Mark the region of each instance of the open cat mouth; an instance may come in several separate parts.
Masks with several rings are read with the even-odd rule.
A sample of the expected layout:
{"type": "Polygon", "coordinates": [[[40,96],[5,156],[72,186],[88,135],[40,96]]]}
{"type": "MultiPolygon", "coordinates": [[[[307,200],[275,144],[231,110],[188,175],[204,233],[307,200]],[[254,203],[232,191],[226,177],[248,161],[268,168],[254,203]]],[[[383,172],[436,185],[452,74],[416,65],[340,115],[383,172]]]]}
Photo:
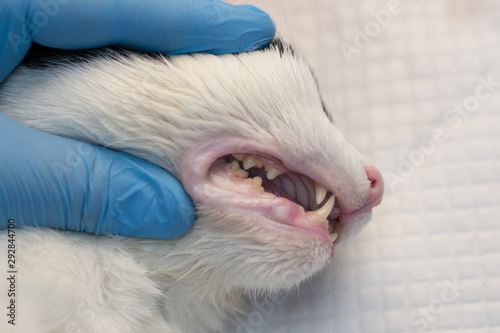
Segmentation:
{"type": "Polygon", "coordinates": [[[267,153],[263,153],[263,149],[239,149],[239,153],[227,153],[236,150],[233,144],[212,144],[194,153],[184,162],[182,178],[185,189],[199,204],[215,206],[228,213],[242,214],[264,222],[266,226],[280,233],[292,234],[297,237],[310,235],[325,242],[334,243],[342,229],[342,204],[334,192],[321,185],[309,176],[300,172],[297,168],[291,168],[279,159],[267,153]]]}
{"type": "Polygon", "coordinates": [[[342,171],[342,167],[330,165],[320,166],[312,161],[286,158],[289,154],[273,151],[268,147],[240,139],[227,139],[223,141],[217,141],[187,153],[181,168],[182,183],[187,192],[199,206],[234,215],[234,222],[248,225],[259,225],[266,229],[279,235],[287,235],[294,238],[313,239],[332,245],[332,249],[341,243],[349,240],[370,220],[372,208],[381,203],[383,192],[383,179],[378,170],[371,165],[363,165],[364,172],[353,178],[343,179],[337,173],[342,171]]]}
{"type": "Polygon", "coordinates": [[[261,192],[269,193],[281,198],[286,199],[302,207],[306,213],[314,214],[326,220],[328,224],[328,231],[333,242],[338,235],[335,231],[340,218],[340,208],[334,195],[322,186],[305,175],[287,169],[280,161],[258,154],[233,154],[224,156],[218,163],[227,163],[232,172],[236,177],[235,181],[250,181],[261,192]]]}

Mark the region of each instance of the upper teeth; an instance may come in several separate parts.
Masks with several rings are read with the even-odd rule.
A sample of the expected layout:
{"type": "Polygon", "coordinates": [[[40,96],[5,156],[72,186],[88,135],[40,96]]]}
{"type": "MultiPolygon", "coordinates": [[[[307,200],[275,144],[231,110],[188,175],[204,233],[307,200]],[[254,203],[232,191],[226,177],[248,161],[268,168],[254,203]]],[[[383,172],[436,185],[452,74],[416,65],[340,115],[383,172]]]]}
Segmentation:
{"type": "Polygon", "coordinates": [[[285,173],[285,171],[277,168],[269,164],[265,164],[265,168],[267,175],[267,177],[270,181],[271,180],[275,178],[280,175],[285,173]]]}
{"type": "Polygon", "coordinates": [[[321,204],[326,196],[327,192],[327,191],[324,187],[319,184],[315,182],[316,196],[316,202],[318,205],[321,204]]]}
{"type": "MultiPolygon", "coordinates": [[[[254,167],[263,168],[265,169],[267,178],[271,180],[275,178],[280,175],[285,173],[285,171],[276,167],[269,163],[266,163],[250,155],[244,154],[233,154],[233,157],[237,160],[243,162],[243,169],[247,170],[254,167]]],[[[235,161],[231,163],[238,163],[238,169],[239,167],[239,163],[235,161]]]]}
{"type": "Polygon", "coordinates": [[[332,195],[327,201],[324,205],[317,210],[311,212],[320,216],[325,219],[327,219],[334,206],[335,202],[335,197],[332,195]]]}
{"type": "Polygon", "coordinates": [[[248,169],[254,167],[258,164],[259,161],[256,159],[250,156],[246,157],[248,158],[243,159],[243,167],[244,169],[248,169]]]}

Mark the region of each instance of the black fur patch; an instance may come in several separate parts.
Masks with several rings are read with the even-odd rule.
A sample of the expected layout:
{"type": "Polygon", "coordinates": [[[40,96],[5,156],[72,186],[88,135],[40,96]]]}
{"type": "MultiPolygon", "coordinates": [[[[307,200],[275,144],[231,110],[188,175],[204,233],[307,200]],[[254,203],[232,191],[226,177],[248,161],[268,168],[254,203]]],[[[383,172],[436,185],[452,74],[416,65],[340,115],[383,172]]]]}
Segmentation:
{"type": "Polygon", "coordinates": [[[26,56],[20,64],[32,68],[40,68],[38,69],[48,68],[58,64],[70,64],[87,63],[99,58],[114,59],[118,60],[119,57],[126,57],[133,53],[138,53],[146,55],[152,58],[160,58],[158,57],[168,58],[168,56],[162,56],[159,54],[153,53],[139,52],[128,50],[118,47],[107,47],[94,49],[80,50],[66,50],[51,48],[34,43],[26,56]]]}
{"type": "Polygon", "coordinates": [[[289,44],[285,42],[280,38],[276,38],[266,47],[262,49],[264,50],[274,48],[278,50],[281,57],[285,54],[285,51],[290,52],[292,56],[295,56],[295,49],[289,44]]]}
{"type": "MultiPolygon", "coordinates": [[[[85,63],[90,61],[96,57],[106,56],[108,58],[112,58],[118,56],[126,56],[134,51],[128,50],[118,47],[107,47],[94,49],[80,50],[65,50],[46,47],[36,43],[33,43],[28,53],[21,63],[23,65],[32,68],[45,68],[49,67],[55,63],[85,63]]],[[[272,48],[277,50],[282,58],[286,51],[295,56],[295,51],[293,47],[279,38],[275,38],[269,45],[258,51],[264,51],[269,50],[272,48]]],[[[153,58],[163,57],[164,58],[168,58],[168,56],[155,53],[139,52],[136,53],[146,54],[153,58]]]]}

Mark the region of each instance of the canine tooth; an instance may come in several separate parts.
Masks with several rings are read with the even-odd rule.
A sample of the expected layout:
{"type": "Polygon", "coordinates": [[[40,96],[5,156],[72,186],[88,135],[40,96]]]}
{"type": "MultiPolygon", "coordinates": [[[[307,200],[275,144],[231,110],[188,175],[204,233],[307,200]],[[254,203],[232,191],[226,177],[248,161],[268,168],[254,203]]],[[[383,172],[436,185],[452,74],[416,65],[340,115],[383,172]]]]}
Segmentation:
{"type": "Polygon", "coordinates": [[[258,160],[253,157],[249,156],[245,158],[244,159],[243,164],[243,168],[246,169],[252,168],[258,164],[258,160]]]}
{"type": "Polygon", "coordinates": [[[250,179],[259,186],[262,186],[262,178],[257,176],[250,179]]]}
{"type": "Polygon", "coordinates": [[[330,234],[331,241],[333,242],[337,239],[338,235],[338,233],[332,233],[334,234],[330,234]]]}
{"type": "Polygon", "coordinates": [[[316,202],[319,206],[326,196],[327,192],[327,191],[324,187],[319,184],[315,182],[316,196],[316,202]]]}
{"type": "Polygon", "coordinates": [[[243,160],[245,156],[245,154],[232,154],[232,155],[236,160],[243,161],[243,160]]]}
{"type": "Polygon", "coordinates": [[[271,180],[275,178],[280,175],[285,173],[286,172],[273,166],[269,164],[265,164],[265,169],[267,173],[267,175],[266,175],[269,180],[271,180]]]}
{"type": "Polygon", "coordinates": [[[327,218],[334,206],[335,201],[335,197],[332,195],[324,205],[317,210],[312,212],[322,217],[325,219],[327,219],[327,218]]]}

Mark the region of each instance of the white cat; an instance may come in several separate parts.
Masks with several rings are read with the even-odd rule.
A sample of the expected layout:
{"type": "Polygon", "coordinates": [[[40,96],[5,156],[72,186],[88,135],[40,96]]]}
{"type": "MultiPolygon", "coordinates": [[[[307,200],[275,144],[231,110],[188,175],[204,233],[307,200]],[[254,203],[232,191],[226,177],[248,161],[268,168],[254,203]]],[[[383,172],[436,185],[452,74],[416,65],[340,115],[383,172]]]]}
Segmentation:
{"type": "MultiPolygon", "coordinates": [[[[323,105],[314,79],[306,63],[288,46],[277,39],[271,46],[259,51],[230,55],[193,54],[164,57],[124,51],[101,50],[90,53],[78,61],[53,60],[46,66],[19,67],[0,88],[0,104],[3,112],[18,122],[43,131],[86,141],[130,153],[163,167],[179,179],[195,204],[198,216],[194,227],[186,236],[170,241],[108,237],[41,229],[18,229],[16,234],[19,260],[17,332],[202,332],[223,330],[225,322],[237,312],[244,294],[273,293],[294,288],[326,266],[337,247],[347,242],[370,220],[372,208],[381,201],[383,186],[380,173],[361,158],[336,129],[323,105]]],[[[0,304],[7,304],[8,280],[0,279],[0,304]]],[[[5,232],[0,235],[0,248],[7,248],[5,232]]],[[[3,333],[10,326],[2,319],[0,326],[3,333]]],[[[2,266],[6,261],[6,251],[0,251],[2,266]]]]}

